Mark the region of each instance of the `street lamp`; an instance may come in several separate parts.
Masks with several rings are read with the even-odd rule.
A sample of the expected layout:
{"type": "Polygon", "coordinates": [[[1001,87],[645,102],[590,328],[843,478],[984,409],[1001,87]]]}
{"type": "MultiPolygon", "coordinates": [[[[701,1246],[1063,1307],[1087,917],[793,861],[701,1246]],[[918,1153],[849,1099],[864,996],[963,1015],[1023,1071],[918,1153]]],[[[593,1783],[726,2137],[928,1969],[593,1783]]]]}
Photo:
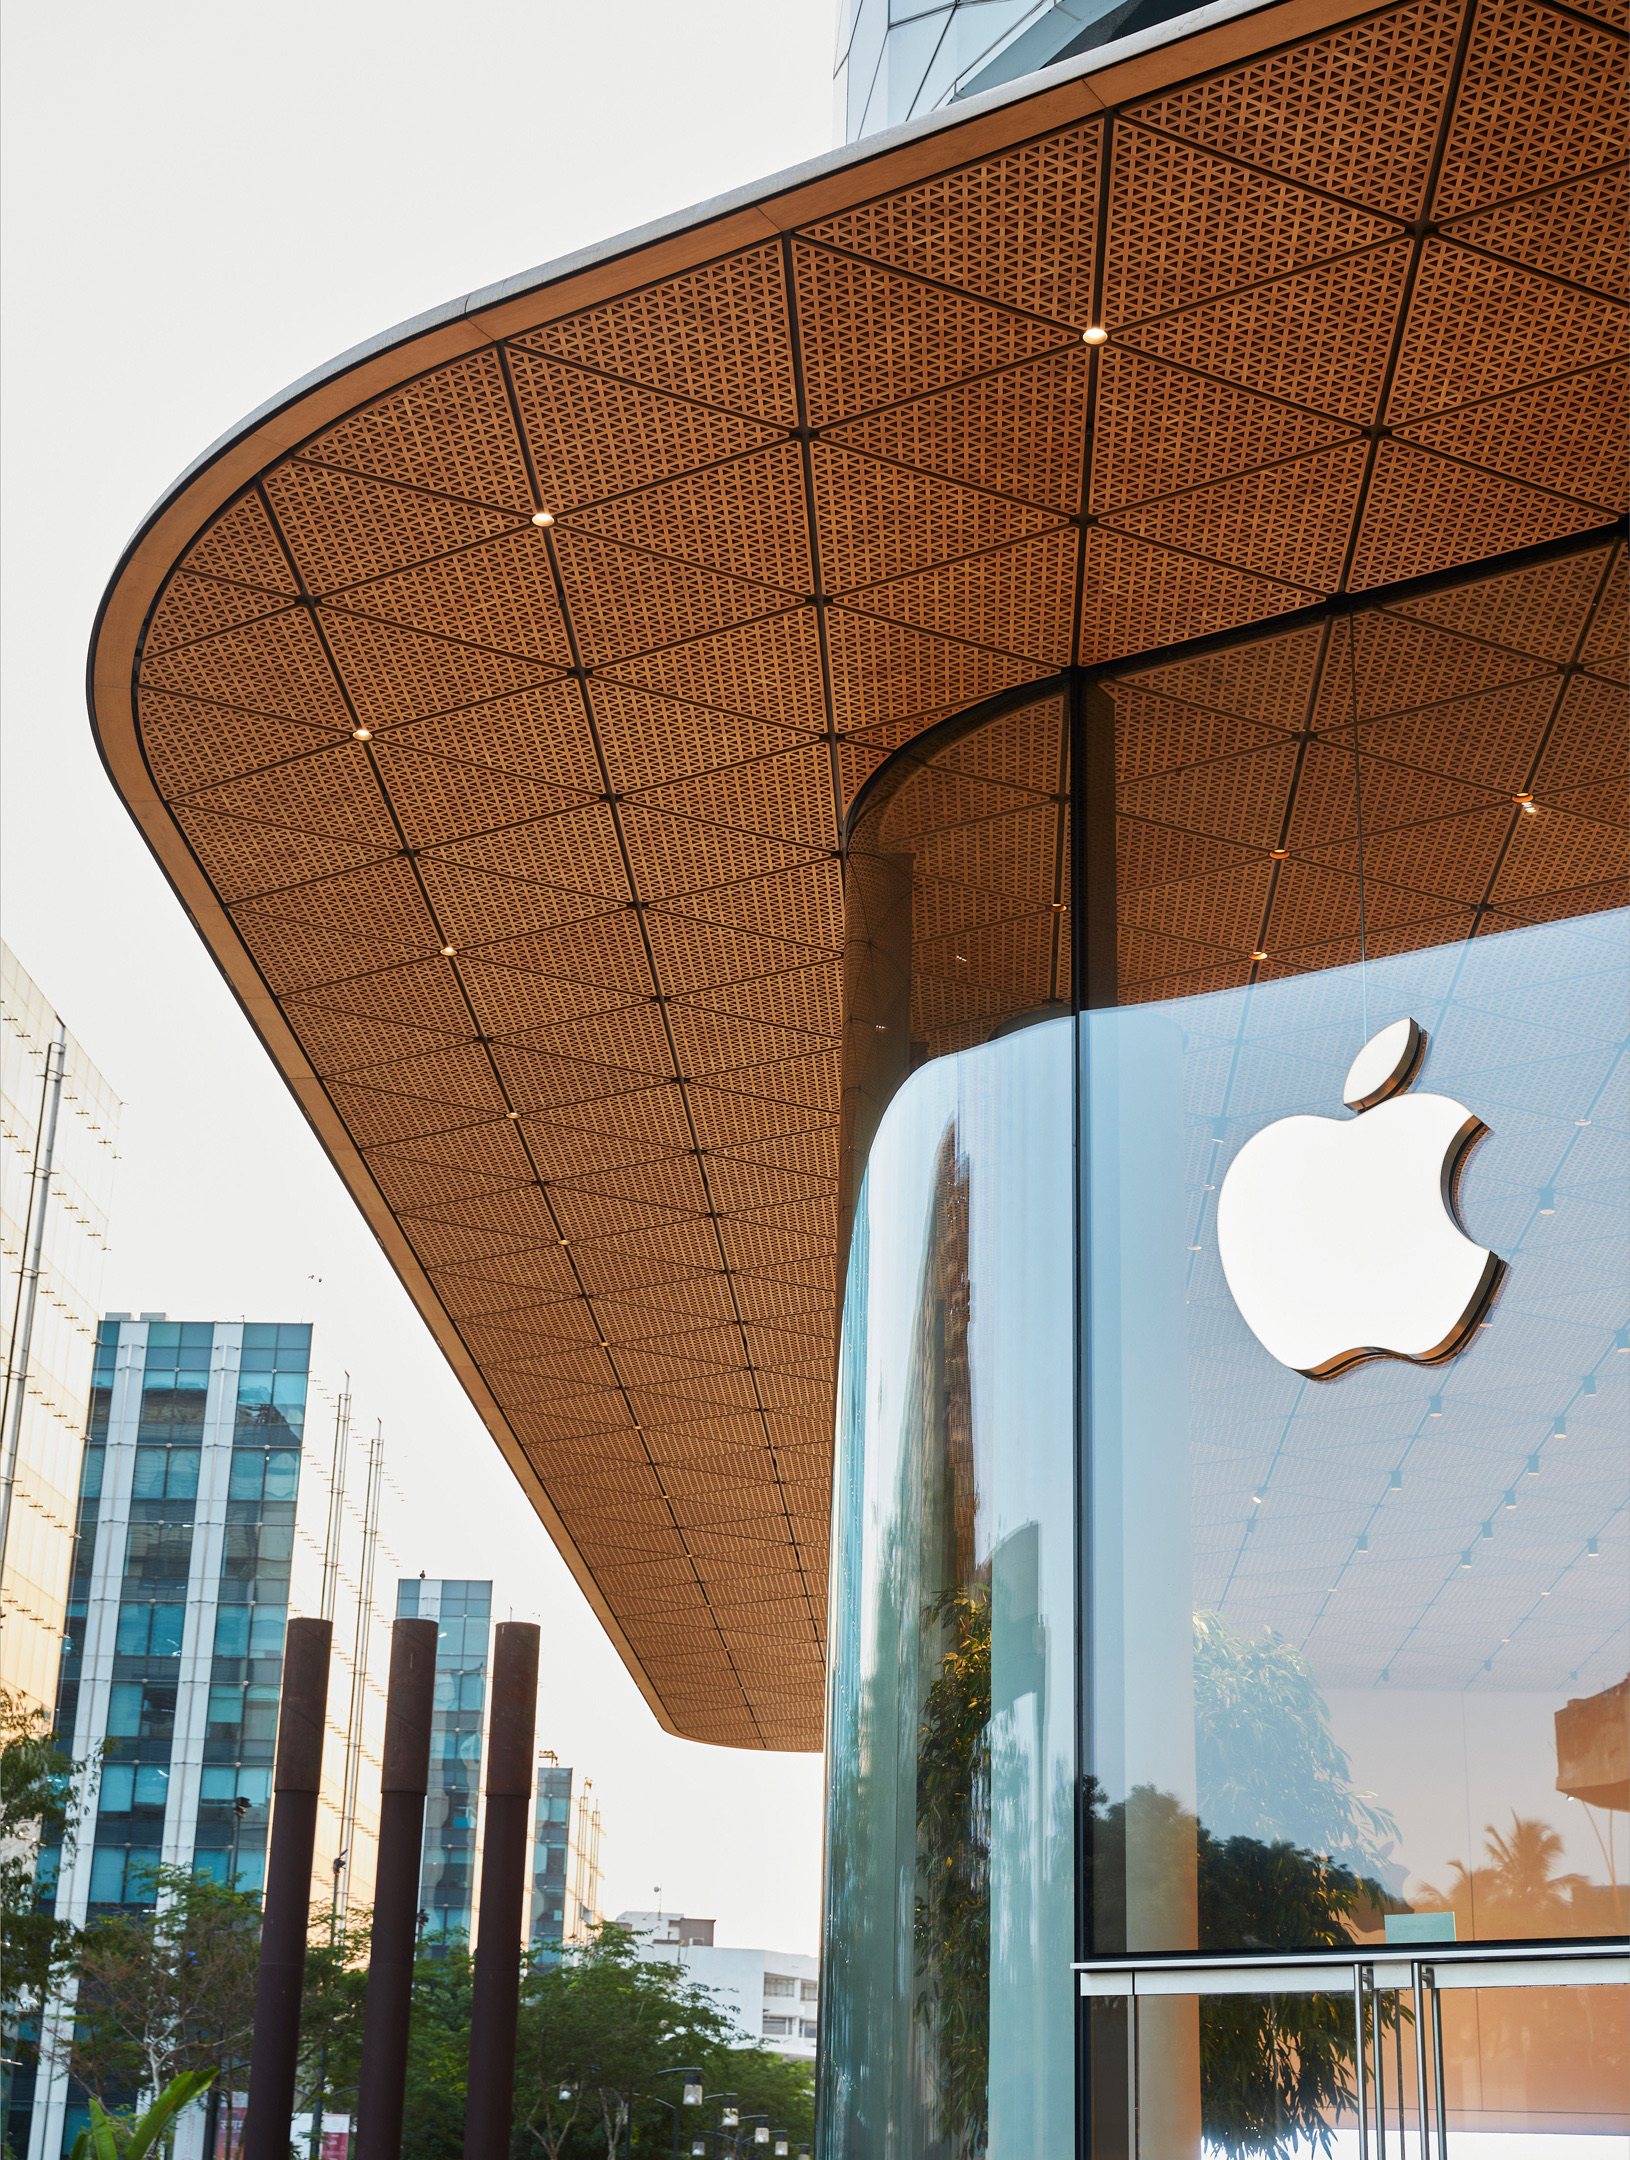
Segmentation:
{"type": "Polygon", "coordinates": [[[787,2133],[777,2133],[774,2144],[775,2160],[787,2160],[789,2149],[789,2142],[787,2133]]]}
{"type": "MultiPolygon", "coordinates": [[[[658,2102],[669,2109],[673,2117],[673,2160],[680,2160],[680,2128],[682,2107],[700,2107],[705,2099],[702,2070],[686,2066],[674,2066],[660,2074],[667,2076],[678,2076],[683,2080],[680,2104],[676,2105],[656,2095],[658,2102]]],[[[693,2156],[703,2150],[698,2142],[693,2144],[693,2156]]]]}

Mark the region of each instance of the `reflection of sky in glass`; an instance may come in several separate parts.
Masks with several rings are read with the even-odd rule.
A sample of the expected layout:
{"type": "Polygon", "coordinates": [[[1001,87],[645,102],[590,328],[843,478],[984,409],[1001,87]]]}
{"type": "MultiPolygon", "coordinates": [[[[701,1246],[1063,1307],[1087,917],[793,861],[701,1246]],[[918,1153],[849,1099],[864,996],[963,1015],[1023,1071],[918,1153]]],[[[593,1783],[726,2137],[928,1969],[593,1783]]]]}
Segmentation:
{"type": "Polygon", "coordinates": [[[1617,912],[1540,926],[1318,974],[1141,1009],[1182,1030],[1187,1206],[1188,1398],[1194,1601],[1249,1637],[1274,1629],[1308,1657],[1357,1781],[1399,1817],[1401,1857],[1414,1882],[1445,1881],[1450,1856],[1481,1862],[1486,1824],[1507,1827],[1513,1810],[1547,1819],[1567,1837],[1566,1864],[1605,1881],[1608,1867],[1581,1809],[1555,1790],[1554,1711],[1619,1681],[1629,1661],[1626,1411],[1630,1382],[1630,1277],[1626,1241],[1626,915],[1617,912]],[[1490,1127],[1469,1156],[1458,1192],[1463,1227],[1509,1263],[1496,1306],[1463,1355],[1438,1368],[1375,1360],[1331,1381],[1307,1381],[1274,1362],[1244,1324],[1224,1281],[1216,1243],[1216,1194],[1238,1149],[1267,1124],[1297,1112],[1342,1119],[1341,1078],[1367,1035],[1409,1013],[1430,1036],[1419,1088],[1456,1097],[1490,1127]]]}
{"type": "Polygon", "coordinates": [[[1191,1244],[1189,1276],[1196,1596],[1249,1632],[1273,1625],[1309,1653],[1325,1685],[1593,1692],[1621,1677],[1626,1660],[1626,1395],[1630,1362],[1614,1339],[1630,1318],[1625,1242],[1626,916],[1612,913],[1369,963],[1367,987],[1356,968],[1192,1000],[1169,1008],[1184,1028],[1191,1244]],[[1340,1079],[1366,1034],[1411,1013],[1431,1038],[1417,1087],[1457,1097],[1491,1128],[1469,1156],[1458,1196],[1464,1228],[1509,1263],[1495,1309],[1463,1355],[1440,1368],[1377,1360],[1332,1381],[1307,1381],[1277,1365],[1252,1337],[1231,1300],[1216,1253],[1215,1196],[1231,1160],[1252,1133],[1293,1112],[1342,1118],[1340,1079]]]}

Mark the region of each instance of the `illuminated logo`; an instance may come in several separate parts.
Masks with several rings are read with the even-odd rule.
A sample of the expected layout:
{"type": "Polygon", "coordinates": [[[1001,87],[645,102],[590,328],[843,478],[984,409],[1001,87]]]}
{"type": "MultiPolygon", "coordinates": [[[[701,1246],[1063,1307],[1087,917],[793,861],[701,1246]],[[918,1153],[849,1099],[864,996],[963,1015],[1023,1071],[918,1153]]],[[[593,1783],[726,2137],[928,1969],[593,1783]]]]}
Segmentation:
{"type": "Polygon", "coordinates": [[[1462,1348],[1497,1284],[1505,1263],[1464,1235],[1455,1215],[1455,1181],[1467,1151],[1487,1127],[1463,1105],[1439,1094],[1403,1094],[1419,1068],[1426,1041],[1414,1019],[1404,1019],[1374,1035],[1354,1061],[1342,1094],[1355,1119],[1290,1116],[1263,1129],[1241,1148],[1224,1181],[1217,1208],[1220,1255],[1228,1285],[1245,1322],[1276,1360],[1309,1377],[1329,1377],[1364,1359],[1388,1356],[1429,1363],[1445,1360],[1462,1348]]]}

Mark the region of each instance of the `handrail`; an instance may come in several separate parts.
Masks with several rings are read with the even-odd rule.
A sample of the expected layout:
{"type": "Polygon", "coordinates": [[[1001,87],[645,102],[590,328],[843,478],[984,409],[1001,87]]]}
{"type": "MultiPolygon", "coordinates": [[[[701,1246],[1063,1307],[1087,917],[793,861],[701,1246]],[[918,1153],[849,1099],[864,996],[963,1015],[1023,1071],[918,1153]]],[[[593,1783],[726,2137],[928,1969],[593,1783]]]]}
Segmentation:
{"type": "Polygon", "coordinates": [[[1185,1970],[1250,1971],[1330,1965],[1420,1963],[1437,1965],[1513,1962],[1562,1958],[1623,1958],[1630,1954],[1630,1937],[1610,1936],[1466,1943],[1362,1943],[1299,1951],[1267,1950],[1229,1953],[1172,1951],[1125,1954],[1075,1961],[1071,1969],[1079,1973],[1157,1972],[1177,1968],[1185,1970]]]}

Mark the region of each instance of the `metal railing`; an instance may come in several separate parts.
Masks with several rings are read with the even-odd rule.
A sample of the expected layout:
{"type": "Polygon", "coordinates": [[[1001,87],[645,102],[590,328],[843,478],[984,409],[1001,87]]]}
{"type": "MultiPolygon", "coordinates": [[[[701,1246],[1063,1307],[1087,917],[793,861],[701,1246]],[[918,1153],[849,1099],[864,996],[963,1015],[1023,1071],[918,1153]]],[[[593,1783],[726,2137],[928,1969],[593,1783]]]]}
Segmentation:
{"type": "Polygon", "coordinates": [[[1441,1995],[1455,1989],[1630,1984],[1630,1944],[1621,1938],[1560,1943],[1483,1945],[1356,1945],[1351,1953],[1328,1950],[1271,1954],[1177,1954],[1082,1961],[1074,1966],[1083,1997],[1126,1999],[1135,2034],[1140,1999],[1205,1994],[1350,1994],[1353,2003],[1359,2160],[1386,2160],[1385,2024],[1394,2028],[1396,2118],[1400,2160],[1405,2147],[1402,2003],[1387,2020],[1383,2000],[1388,1993],[1411,1996],[1419,2160],[1426,2160],[1435,2140],[1437,2160],[1448,2160],[1441,1995]]]}

